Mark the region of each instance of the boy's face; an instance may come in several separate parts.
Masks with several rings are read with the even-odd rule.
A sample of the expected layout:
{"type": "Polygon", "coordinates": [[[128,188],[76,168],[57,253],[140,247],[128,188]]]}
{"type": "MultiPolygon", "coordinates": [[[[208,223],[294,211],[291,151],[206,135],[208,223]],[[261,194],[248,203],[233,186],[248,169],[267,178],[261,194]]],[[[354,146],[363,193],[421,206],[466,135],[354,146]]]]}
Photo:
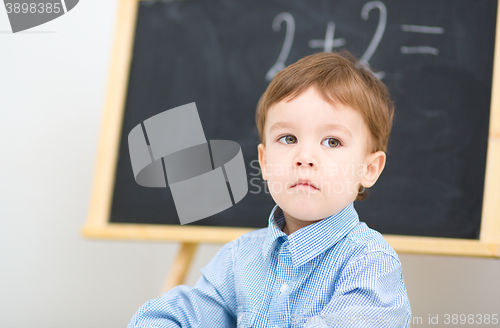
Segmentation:
{"type": "Polygon", "coordinates": [[[322,99],[312,86],[290,102],[284,100],[276,104],[269,110],[264,128],[266,138],[265,143],[258,146],[259,160],[264,180],[268,180],[268,186],[273,199],[283,210],[287,224],[295,223],[297,229],[337,213],[346,206],[355,200],[360,184],[367,188],[373,185],[382,171],[385,164],[385,153],[381,151],[369,154],[369,132],[361,115],[352,108],[339,104],[334,107],[322,99]]]}

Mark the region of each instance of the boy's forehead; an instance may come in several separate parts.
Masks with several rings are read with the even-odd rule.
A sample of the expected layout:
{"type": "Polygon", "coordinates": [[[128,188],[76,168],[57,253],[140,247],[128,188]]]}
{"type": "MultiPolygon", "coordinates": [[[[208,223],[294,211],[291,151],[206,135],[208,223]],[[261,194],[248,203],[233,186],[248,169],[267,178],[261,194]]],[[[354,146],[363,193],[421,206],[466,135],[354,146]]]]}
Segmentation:
{"type": "MultiPolygon", "coordinates": [[[[317,90],[316,87],[312,86],[301,92],[296,94],[291,94],[287,96],[281,100],[272,104],[268,110],[267,117],[271,113],[276,111],[272,110],[278,107],[293,110],[291,109],[298,108],[303,108],[305,107],[313,109],[319,106],[334,110],[337,105],[346,106],[337,101],[333,99],[329,100],[325,99],[317,90]]],[[[289,114],[288,110],[287,113],[282,113],[282,115],[289,114]]]]}
{"type": "Polygon", "coordinates": [[[305,92],[291,100],[285,99],[272,105],[267,112],[267,117],[265,123],[267,131],[271,132],[277,129],[283,129],[298,128],[305,123],[312,124],[321,131],[331,129],[340,129],[350,134],[350,131],[355,129],[363,119],[359,111],[340,103],[333,103],[327,102],[315,92],[305,92]]]}

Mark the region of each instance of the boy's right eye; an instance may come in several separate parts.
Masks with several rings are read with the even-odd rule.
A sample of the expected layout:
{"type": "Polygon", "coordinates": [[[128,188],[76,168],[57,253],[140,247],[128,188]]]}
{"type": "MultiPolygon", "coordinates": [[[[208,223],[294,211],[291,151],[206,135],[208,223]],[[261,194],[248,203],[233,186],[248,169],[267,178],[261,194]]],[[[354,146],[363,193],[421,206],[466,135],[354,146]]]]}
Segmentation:
{"type": "Polygon", "coordinates": [[[289,144],[296,143],[297,139],[295,136],[291,135],[286,135],[281,137],[277,140],[283,143],[289,144]],[[284,140],[284,142],[282,141],[280,140],[284,140]]]}

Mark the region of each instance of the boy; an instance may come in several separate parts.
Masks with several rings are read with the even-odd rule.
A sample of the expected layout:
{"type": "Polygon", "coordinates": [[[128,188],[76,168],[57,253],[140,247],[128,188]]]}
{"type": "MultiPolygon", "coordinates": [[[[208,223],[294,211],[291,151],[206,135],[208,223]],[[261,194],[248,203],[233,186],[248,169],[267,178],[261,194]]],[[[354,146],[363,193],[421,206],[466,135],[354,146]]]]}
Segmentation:
{"type": "Polygon", "coordinates": [[[177,286],[160,297],[143,305],[129,322],[129,327],[348,327],[408,327],[411,314],[398,256],[380,234],[359,221],[352,202],[366,198],[366,189],[375,183],[385,166],[387,142],[392,124],[394,108],[384,85],[350,55],[346,52],[342,54],[321,53],[305,57],[277,74],[259,101],[256,119],[261,142],[258,146],[258,155],[263,177],[276,204],[270,215],[268,228],[252,231],[223,246],[212,261],[202,269],[202,276],[194,287],[177,286]]]}

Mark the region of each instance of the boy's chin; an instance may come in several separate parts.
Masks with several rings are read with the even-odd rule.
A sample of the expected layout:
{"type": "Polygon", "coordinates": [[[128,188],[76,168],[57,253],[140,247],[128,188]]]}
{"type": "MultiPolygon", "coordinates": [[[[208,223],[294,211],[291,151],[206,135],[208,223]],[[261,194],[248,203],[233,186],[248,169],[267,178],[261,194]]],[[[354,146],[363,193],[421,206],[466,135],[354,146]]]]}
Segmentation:
{"type": "Polygon", "coordinates": [[[283,211],[293,218],[302,221],[313,222],[321,220],[331,215],[334,208],[338,207],[338,205],[331,202],[325,205],[324,200],[313,197],[302,196],[300,197],[290,197],[290,195],[285,194],[275,194],[271,193],[271,195],[274,200],[283,211]]]}

